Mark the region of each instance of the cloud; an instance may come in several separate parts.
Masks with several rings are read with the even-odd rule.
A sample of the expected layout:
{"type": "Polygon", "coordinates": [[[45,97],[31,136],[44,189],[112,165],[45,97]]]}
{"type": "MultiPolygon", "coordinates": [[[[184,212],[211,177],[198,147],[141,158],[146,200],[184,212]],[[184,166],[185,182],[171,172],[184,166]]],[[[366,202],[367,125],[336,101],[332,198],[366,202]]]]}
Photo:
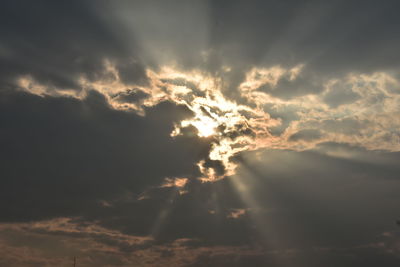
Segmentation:
{"type": "Polygon", "coordinates": [[[0,196],[1,266],[61,266],[70,264],[72,256],[77,255],[80,263],[89,266],[109,265],[178,266],[325,266],[331,264],[343,266],[394,266],[400,257],[395,221],[398,216],[399,109],[400,99],[399,65],[398,4],[395,0],[378,4],[374,1],[334,1],[322,4],[317,1],[171,1],[167,3],[120,1],[71,1],[61,4],[17,0],[4,5],[0,12],[0,196]]]}
{"type": "Polygon", "coordinates": [[[3,84],[10,84],[21,75],[29,75],[42,84],[50,85],[64,89],[80,90],[76,80],[82,76],[92,80],[102,74],[102,63],[105,58],[112,60],[119,66],[122,79],[127,82],[144,83],[146,78],[143,66],[138,56],[139,48],[132,43],[127,48],[123,38],[123,30],[115,31],[116,24],[111,28],[103,18],[99,10],[86,1],[72,1],[67,4],[56,5],[50,1],[41,1],[37,3],[19,0],[8,4],[1,12],[2,22],[1,64],[0,68],[2,73],[0,77],[3,84]]]}
{"type": "MultiPolygon", "coordinates": [[[[255,105],[262,108],[275,119],[279,122],[270,126],[271,133],[279,137],[276,142],[265,139],[258,142],[262,148],[266,142],[265,147],[278,147],[297,150],[313,148],[317,143],[328,142],[338,142],[352,144],[374,150],[384,150],[397,151],[397,131],[399,127],[396,119],[398,112],[396,104],[399,100],[399,82],[394,75],[383,72],[378,72],[370,74],[364,74],[348,73],[347,75],[322,81],[320,86],[325,90],[310,93],[288,99],[283,99],[275,96],[270,92],[281,89],[277,87],[284,74],[289,75],[293,69],[285,69],[277,66],[270,69],[254,69],[249,72],[246,79],[239,87],[242,97],[246,99],[250,105],[255,105]],[[312,138],[308,138],[297,144],[288,145],[287,140],[294,139],[301,140],[295,137],[307,133],[314,133],[312,138]],[[263,88],[266,83],[274,90],[266,92],[263,88]],[[257,76],[253,73],[264,73],[257,76]],[[387,121],[390,117],[390,127],[387,121]],[[271,80],[267,77],[276,77],[271,80]]],[[[295,80],[301,76],[301,70],[290,79],[295,80]]]]}
{"type": "Polygon", "coordinates": [[[332,108],[336,108],[344,104],[349,104],[353,102],[354,102],[360,98],[360,95],[353,91],[352,88],[351,84],[341,84],[336,81],[333,81],[333,84],[329,84],[329,88],[324,92],[324,101],[332,108]]]}
{"type": "Polygon", "coordinates": [[[289,137],[289,141],[298,141],[300,140],[311,141],[315,139],[319,139],[321,138],[321,134],[320,131],[311,129],[309,130],[302,130],[298,132],[297,132],[289,137]]]}
{"type": "Polygon", "coordinates": [[[49,266],[53,265],[66,266],[72,264],[75,256],[77,264],[89,266],[102,265],[120,266],[136,264],[143,266],[163,266],[167,265],[182,266],[240,266],[266,264],[273,264],[277,266],[318,266],[332,262],[339,262],[345,266],[354,266],[354,264],[362,264],[366,266],[372,266],[383,263],[387,266],[395,266],[398,259],[396,255],[399,249],[396,237],[390,232],[382,233],[374,243],[345,248],[319,247],[304,249],[266,249],[259,246],[250,247],[246,246],[230,246],[192,247],[196,240],[184,239],[179,239],[167,244],[157,244],[150,238],[137,237],[106,229],[94,224],[82,224],[71,218],[60,218],[36,223],[12,224],[0,224],[0,231],[3,237],[0,244],[1,250],[1,258],[0,263],[5,266],[29,266],[36,265],[49,266]],[[36,243],[35,247],[26,247],[26,243],[36,243]]]}
{"type": "Polygon", "coordinates": [[[103,95],[95,92],[89,92],[88,96],[81,101],[73,98],[41,97],[23,93],[3,95],[1,100],[2,142],[1,160],[5,166],[1,171],[2,181],[2,220],[15,220],[38,219],[64,214],[76,214],[85,206],[89,209],[97,200],[114,198],[125,192],[138,194],[147,187],[160,184],[164,178],[177,176],[194,177],[198,174],[195,163],[206,155],[211,146],[206,141],[184,136],[171,139],[170,134],[173,128],[173,122],[191,115],[185,107],[163,102],[152,109],[147,109],[146,119],[138,115],[112,109],[107,103],[103,95]],[[9,206],[10,201],[15,204],[9,206]]]}

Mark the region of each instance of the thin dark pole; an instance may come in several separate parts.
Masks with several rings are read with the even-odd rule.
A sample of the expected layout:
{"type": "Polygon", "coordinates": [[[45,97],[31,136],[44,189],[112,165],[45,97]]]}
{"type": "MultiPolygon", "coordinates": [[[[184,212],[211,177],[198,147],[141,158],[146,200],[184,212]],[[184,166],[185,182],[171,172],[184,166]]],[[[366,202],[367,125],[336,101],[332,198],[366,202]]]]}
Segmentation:
{"type": "Polygon", "coordinates": [[[74,255],[74,265],[72,266],[76,267],[76,257],[74,255]]]}

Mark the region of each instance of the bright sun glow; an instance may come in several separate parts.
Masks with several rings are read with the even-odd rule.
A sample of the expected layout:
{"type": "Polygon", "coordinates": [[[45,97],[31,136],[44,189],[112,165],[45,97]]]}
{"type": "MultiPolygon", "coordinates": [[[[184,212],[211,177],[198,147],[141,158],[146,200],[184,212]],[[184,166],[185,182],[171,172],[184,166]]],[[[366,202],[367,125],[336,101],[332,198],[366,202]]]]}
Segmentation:
{"type": "MultiPolygon", "coordinates": [[[[121,83],[117,69],[113,63],[106,61],[104,66],[111,78],[106,80],[90,81],[83,77],[80,81],[82,88],[93,88],[107,96],[111,105],[117,109],[133,110],[144,117],[146,108],[155,106],[162,102],[167,101],[184,107],[192,113],[191,117],[175,122],[174,129],[171,133],[171,137],[188,134],[191,136],[195,135],[201,138],[207,138],[206,142],[210,144],[207,160],[200,160],[197,164],[202,175],[200,179],[204,181],[215,181],[234,174],[237,164],[232,158],[242,151],[254,150],[266,145],[271,147],[271,140],[275,139],[269,134],[268,127],[281,124],[279,120],[272,119],[262,108],[257,105],[238,104],[234,99],[229,99],[223,94],[224,82],[222,77],[217,77],[199,70],[181,71],[171,67],[162,67],[158,72],[148,69],[146,73],[149,79],[149,84],[143,87],[137,86],[134,90],[121,83]],[[146,96],[135,101],[125,101],[123,97],[136,94],[141,93],[146,96]],[[110,93],[110,88],[114,89],[110,93]]],[[[20,81],[22,87],[38,87],[28,79],[20,81]]],[[[39,87],[35,92],[40,95],[48,92],[39,87]]],[[[250,88],[246,92],[251,93],[253,88],[251,82],[244,84],[250,88]]],[[[76,97],[85,97],[84,93],[76,97]]]]}
{"type": "Polygon", "coordinates": [[[208,137],[213,135],[216,134],[216,129],[218,126],[218,122],[213,119],[209,117],[201,115],[198,115],[193,119],[189,121],[183,121],[181,124],[182,127],[186,127],[190,125],[194,126],[197,129],[199,138],[200,137],[208,137]]]}
{"type": "Polygon", "coordinates": [[[157,70],[147,69],[148,84],[142,87],[124,84],[120,79],[117,67],[110,61],[105,61],[104,65],[107,79],[90,80],[83,76],[78,80],[82,90],[55,90],[51,87],[41,84],[30,76],[22,76],[18,81],[19,87],[33,94],[44,96],[67,96],[83,100],[92,89],[100,92],[114,109],[133,111],[145,117],[146,110],[163,102],[173,103],[185,108],[188,112],[180,114],[187,116],[181,121],[175,121],[171,137],[183,135],[200,137],[201,141],[209,145],[207,158],[197,162],[202,180],[213,181],[235,174],[237,163],[235,156],[244,151],[250,151],[263,148],[276,149],[288,149],[300,151],[311,149],[319,144],[330,142],[346,143],[364,147],[369,150],[380,150],[399,151],[398,135],[393,134],[393,123],[398,121],[398,117],[393,117],[400,101],[399,94],[393,88],[399,88],[397,80],[385,73],[376,73],[369,75],[352,74],[343,79],[328,80],[323,95],[309,94],[296,97],[290,100],[285,100],[259,90],[264,84],[274,89],[280,80],[285,79],[291,81],[297,79],[305,65],[300,64],[290,68],[275,66],[268,68],[254,68],[246,73],[244,81],[238,85],[238,91],[231,95],[225,93],[228,85],[224,80],[224,75],[215,75],[199,70],[184,71],[171,67],[163,67],[157,70]],[[346,106],[331,107],[321,100],[335,88],[343,85],[350,86],[352,92],[360,96],[359,100],[346,106]],[[363,121],[360,132],[355,136],[336,131],[330,126],[321,132],[318,125],[347,125],[347,122],[354,119],[363,121]],[[303,130],[317,130],[319,138],[304,139],[291,137],[303,130]],[[376,103],[376,95],[384,95],[382,104],[376,103]],[[363,128],[372,117],[374,127],[363,128]],[[280,118],[280,114],[293,114],[286,118],[280,118]],[[380,111],[368,107],[377,105],[380,111]],[[274,135],[270,131],[271,127],[277,130],[274,135]],[[269,112],[274,112],[274,117],[270,116],[269,112]]]}
{"type": "Polygon", "coordinates": [[[262,109],[239,104],[232,100],[226,98],[222,92],[222,80],[197,71],[189,72],[182,72],[169,68],[163,68],[160,72],[156,73],[149,70],[148,75],[152,83],[151,90],[142,89],[152,97],[143,102],[145,106],[153,106],[159,102],[167,100],[185,106],[193,113],[192,117],[181,121],[175,125],[175,128],[171,134],[172,137],[186,134],[190,128],[195,129],[197,136],[201,138],[210,138],[211,146],[208,160],[201,160],[197,165],[200,171],[203,175],[200,179],[204,181],[213,181],[221,179],[226,176],[233,175],[237,166],[235,162],[231,160],[235,155],[241,151],[257,149],[257,137],[266,138],[270,138],[267,128],[274,121],[262,109]]]}

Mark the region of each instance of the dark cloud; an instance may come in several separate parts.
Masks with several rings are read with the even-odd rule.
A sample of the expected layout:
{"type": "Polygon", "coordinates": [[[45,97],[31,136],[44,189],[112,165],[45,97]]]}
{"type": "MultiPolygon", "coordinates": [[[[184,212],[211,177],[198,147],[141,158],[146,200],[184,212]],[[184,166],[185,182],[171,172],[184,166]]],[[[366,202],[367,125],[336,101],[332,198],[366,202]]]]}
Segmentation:
{"type": "Polygon", "coordinates": [[[362,150],[331,143],[325,145],[334,146],[342,149],[342,153],[330,156],[314,151],[297,152],[285,151],[269,151],[257,156],[259,160],[255,160],[252,156],[245,159],[244,167],[238,177],[242,177],[245,190],[244,195],[248,192],[252,193],[253,202],[265,208],[267,212],[258,214],[266,226],[260,231],[265,231],[271,243],[295,246],[300,241],[300,247],[310,246],[319,247],[350,247],[375,242],[374,239],[386,232],[395,232],[396,204],[399,200],[396,192],[399,186],[396,165],[387,165],[388,160],[380,160],[388,157],[399,158],[398,153],[366,153],[370,156],[362,159],[355,153],[349,151],[357,151],[362,154],[362,150]]]}
{"type": "Polygon", "coordinates": [[[378,4],[374,1],[333,1],[329,3],[323,3],[316,1],[259,1],[231,1],[228,6],[224,1],[212,1],[212,17],[214,25],[211,32],[212,40],[216,51],[221,51],[220,57],[236,66],[235,62],[242,66],[249,63],[257,65],[276,65],[291,66],[299,63],[308,63],[315,72],[333,72],[374,70],[385,68],[398,68],[395,49],[400,39],[395,29],[399,22],[396,10],[397,2],[393,1],[378,4]]]}
{"type": "Polygon", "coordinates": [[[2,198],[2,221],[13,220],[38,219],[49,217],[78,214],[98,200],[114,198],[125,192],[138,194],[147,187],[160,184],[165,177],[185,176],[194,177],[197,173],[195,163],[201,158],[205,157],[209,148],[209,143],[189,137],[178,137],[171,140],[170,133],[173,128],[173,122],[189,116],[190,112],[186,108],[167,103],[162,103],[148,110],[146,118],[130,113],[112,110],[107,104],[104,97],[98,93],[92,92],[82,101],[71,98],[40,97],[27,94],[14,94],[2,95],[1,104],[1,143],[2,149],[0,155],[3,168],[1,168],[2,198]],[[13,203],[12,207],[6,203],[13,203]]]}
{"type": "MultiPolygon", "coordinates": [[[[211,184],[203,184],[193,181],[187,188],[189,193],[181,195],[174,189],[153,189],[148,198],[140,201],[120,200],[112,202],[110,207],[87,214],[85,219],[53,221],[19,227],[14,225],[14,230],[3,231],[8,250],[13,249],[14,253],[19,253],[18,248],[29,243],[41,242],[41,246],[34,248],[46,252],[47,260],[67,260],[77,253],[80,262],[93,266],[97,263],[96,258],[112,265],[139,263],[151,266],[157,266],[165,261],[178,266],[254,266],[269,264],[276,266],[324,266],[329,264],[376,266],[379,262],[385,266],[396,266],[398,259],[398,233],[396,224],[398,196],[397,167],[384,174],[391,182],[376,176],[386,168],[380,163],[372,164],[351,159],[344,159],[327,156],[311,151],[295,153],[288,151],[268,151],[255,158],[250,154],[244,155],[238,177],[244,187],[239,188],[231,178],[211,184]],[[161,218],[156,240],[133,240],[150,229],[161,218]],[[246,215],[237,219],[228,218],[228,211],[231,207],[248,209],[246,215]],[[78,239],[82,247],[86,244],[93,249],[78,252],[67,250],[69,244],[74,244],[78,239]],[[62,252],[55,255],[54,248],[59,248],[62,252]],[[183,251],[188,251],[193,256],[183,255],[183,251]],[[250,197],[254,202],[247,202],[250,197]],[[94,226],[93,221],[100,225],[94,226]]],[[[380,157],[393,157],[398,159],[398,154],[385,153],[381,155],[371,154],[376,159],[380,157]]],[[[20,256],[19,261],[28,260],[26,251],[24,256],[20,256]]],[[[334,147],[341,144],[326,144],[334,147]]],[[[2,259],[10,259],[10,254],[2,259]]],[[[38,262],[44,260],[39,257],[38,262]]]]}
{"type": "Polygon", "coordinates": [[[335,108],[341,105],[351,103],[355,101],[360,98],[360,95],[354,92],[352,89],[350,84],[346,85],[342,86],[344,85],[338,86],[340,85],[336,84],[330,88],[328,92],[324,96],[324,100],[330,107],[335,108]]]}
{"type": "Polygon", "coordinates": [[[146,74],[138,56],[140,50],[131,43],[129,49],[123,39],[123,29],[114,32],[116,25],[110,26],[102,16],[101,12],[94,8],[93,4],[86,1],[70,1],[66,3],[55,3],[51,1],[40,1],[33,3],[29,1],[18,0],[4,3],[0,13],[1,21],[0,26],[2,38],[0,45],[0,70],[2,83],[13,83],[15,79],[21,75],[28,75],[32,76],[41,83],[63,88],[70,88],[78,90],[77,80],[82,76],[93,79],[102,75],[104,60],[108,59],[116,63],[120,70],[122,80],[129,82],[142,83],[146,81],[146,74]]]}
{"type": "Polygon", "coordinates": [[[300,117],[297,112],[299,111],[299,107],[294,105],[279,106],[271,105],[273,104],[268,104],[264,106],[264,109],[269,113],[272,118],[281,120],[281,124],[277,126],[273,127],[271,127],[270,132],[273,134],[278,135],[282,134],[285,129],[289,126],[291,122],[299,119],[300,117]]]}
{"type": "Polygon", "coordinates": [[[329,250],[321,252],[324,256],[324,258],[315,257],[314,251],[299,251],[295,250],[291,251],[275,251],[270,253],[266,252],[250,253],[232,253],[228,252],[222,253],[214,253],[208,252],[200,254],[192,264],[186,266],[233,266],[237,267],[254,266],[266,266],[270,265],[274,266],[285,267],[308,266],[312,267],[327,266],[334,266],[331,264],[339,264],[342,266],[348,267],[360,265],[361,266],[374,266],[383,264],[383,266],[396,266],[398,259],[396,256],[384,253],[378,253],[372,249],[368,248],[361,249],[351,249],[344,251],[329,250]]]}
{"type": "MultiPolygon", "coordinates": [[[[77,88],[76,80],[81,74],[93,79],[101,73],[104,58],[116,62],[123,80],[132,83],[146,83],[145,62],[154,67],[172,60],[186,68],[203,68],[213,71],[219,70],[225,65],[232,66],[234,75],[226,83],[231,83],[242,75],[237,69],[244,70],[254,65],[263,66],[280,65],[289,67],[304,62],[315,75],[333,76],[350,71],[373,71],[385,69],[398,69],[397,48],[400,38],[396,33],[398,18],[396,11],[397,2],[392,0],[377,5],[375,1],[333,1],[328,4],[315,1],[288,1],[284,3],[277,1],[232,1],[228,4],[223,1],[197,2],[191,4],[175,1],[165,4],[151,1],[144,3],[121,1],[113,3],[102,1],[95,4],[87,1],[72,1],[62,4],[56,4],[50,1],[31,2],[18,0],[3,5],[1,27],[2,40],[0,47],[2,81],[10,82],[18,75],[32,75],[41,82],[63,87],[77,88]]],[[[310,86],[301,87],[293,85],[297,94],[310,92],[310,86]]]]}
{"type": "Polygon", "coordinates": [[[347,119],[329,120],[325,120],[321,122],[321,128],[330,132],[335,132],[347,134],[355,134],[359,133],[361,129],[365,126],[366,122],[354,119],[346,118],[347,119]]]}
{"type": "Polygon", "coordinates": [[[114,100],[121,103],[126,103],[141,104],[139,103],[150,95],[142,91],[136,89],[132,89],[125,92],[122,92],[118,93],[114,96],[111,98],[114,100]]]}
{"type": "Polygon", "coordinates": [[[311,129],[305,129],[307,130],[302,130],[298,132],[297,132],[289,137],[289,141],[300,141],[298,140],[310,141],[321,138],[322,136],[321,132],[319,130],[311,129]]]}
{"type": "Polygon", "coordinates": [[[284,99],[289,99],[295,97],[302,96],[308,94],[318,94],[324,90],[324,85],[322,77],[317,77],[319,76],[306,70],[302,72],[299,76],[294,79],[291,79],[290,74],[286,74],[278,80],[276,85],[267,84],[258,89],[267,93],[270,95],[284,99]]]}

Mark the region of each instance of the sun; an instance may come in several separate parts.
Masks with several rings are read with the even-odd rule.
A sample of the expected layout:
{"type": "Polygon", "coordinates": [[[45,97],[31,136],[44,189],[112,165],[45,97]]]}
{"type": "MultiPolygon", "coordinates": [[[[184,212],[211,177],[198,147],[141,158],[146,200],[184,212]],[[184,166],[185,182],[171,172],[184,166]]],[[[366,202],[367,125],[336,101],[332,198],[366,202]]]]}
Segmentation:
{"type": "Polygon", "coordinates": [[[206,117],[205,119],[198,121],[193,122],[192,124],[196,127],[198,131],[198,135],[201,137],[208,137],[212,135],[216,134],[216,127],[218,126],[216,122],[211,119],[206,117]]]}
{"type": "Polygon", "coordinates": [[[197,114],[194,118],[190,120],[186,120],[181,123],[182,127],[186,127],[190,125],[194,126],[197,129],[199,138],[200,137],[209,137],[216,134],[217,132],[218,122],[214,119],[208,116],[206,116],[201,114],[197,114]]]}
{"type": "Polygon", "coordinates": [[[191,117],[175,122],[170,136],[174,138],[183,135],[204,139],[209,145],[208,155],[207,159],[199,161],[197,165],[202,175],[199,179],[206,182],[215,181],[234,174],[238,163],[231,159],[242,151],[258,149],[257,137],[262,135],[266,136],[268,132],[267,128],[271,121],[268,114],[258,107],[253,107],[238,103],[233,99],[228,99],[223,93],[224,84],[222,78],[212,76],[200,71],[182,72],[173,68],[165,67],[158,73],[151,71],[147,72],[152,85],[150,89],[142,90],[153,97],[144,100],[144,106],[154,106],[162,101],[167,100],[186,107],[191,112],[191,117]]]}

